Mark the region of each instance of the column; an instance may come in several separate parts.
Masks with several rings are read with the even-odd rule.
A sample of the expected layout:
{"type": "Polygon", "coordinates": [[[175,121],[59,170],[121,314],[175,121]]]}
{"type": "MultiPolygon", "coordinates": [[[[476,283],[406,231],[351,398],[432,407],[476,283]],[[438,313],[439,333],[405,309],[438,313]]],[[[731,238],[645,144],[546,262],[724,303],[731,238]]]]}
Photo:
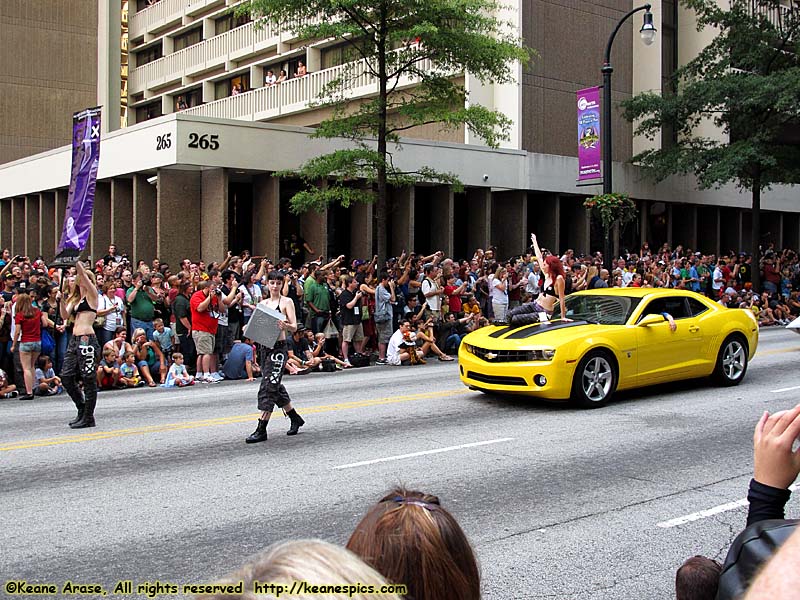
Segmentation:
{"type": "Polygon", "coordinates": [[[111,183],[111,206],[110,215],[111,223],[110,242],[116,245],[119,254],[132,253],[133,249],[133,179],[114,178],[111,183]]]}
{"type": "Polygon", "coordinates": [[[537,195],[530,201],[528,210],[536,212],[533,221],[533,231],[526,231],[524,242],[524,248],[530,247],[530,234],[535,232],[540,247],[552,248],[555,253],[562,245],[560,237],[561,223],[561,196],[557,194],[550,195],[537,195]]]}
{"type": "MultiPolygon", "coordinates": [[[[159,169],[158,174],[156,216],[154,225],[156,230],[156,256],[163,262],[176,265],[184,258],[201,257],[201,241],[204,228],[202,211],[201,184],[201,173],[197,171],[188,171],[172,169],[159,169]]],[[[222,236],[222,223],[209,223],[214,235],[222,236]]],[[[220,260],[224,253],[219,257],[213,259],[220,260]]]]}
{"type": "Polygon", "coordinates": [[[671,248],[673,245],[673,217],[674,219],[673,210],[673,203],[666,203],[667,213],[667,230],[666,234],[667,238],[667,242],[671,248]]]}
{"type": "Polygon", "coordinates": [[[440,185],[433,189],[431,195],[432,200],[430,208],[432,250],[441,250],[445,257],[452,257],[454,241],[454,195],[451,187],[440,185]]]}
{"type": "Polygon", "coordinates": [[[414,185],[405,187],[390,189],[391,231],[391,237],[389,251],[392,256],[399,256],[402,251],[410,252],[414,245],[414,209],[415,189],[414,185]]]}
{"type": "Polygon", "coordinates": [[[12,247],[12,199],[4,199],[0,201],[0,249],[7,247],[11,249],[12,247]]]}
{"type": "Polygon", "coordinates": [[[689,229],[686,244],[690,246],[693,250],[697,251],[698,237],[698,209],[697,205],[691,205],[688,207],[689,217],[689,229]]]}
{"type": "MultiPolygon", "coordinates": [[[[800,214],[796,213],[782,213],[782,235],[783,247],[797,249],[800,245],[800,214]]],[[[5,234],[4,234],[2,239],[6,239],[5,234]]],[[[3,205],[5,208],[5,203],[3,205]]]]}
{"type": "Polygon", "coordinates": [[[201,195],[201,223],[200,227],[201,257],[207,264],[213,261],[220,261],[224,259],[229,248],[228,231],[229,220],[228,201],[228,172],[223,168],[204,170],[202,174],[201,183],[202,188],[201,195]]]}
{"type": "Polygon", "coordinates": [[[93,263],[106,254],[111,241],[111,186],[110,182],[97,182],[96,187],[93,213],[91,243],[89,247],[93,263]]]}
{"type": "Polygon", "coordinates": [[[25,223],[24,228],[25,234],[24,253],[33,260],[40,252],[39,235],[39,197],[37,193],[34,195],[29,195],[24,198],[24,215],[25,223]]]}
{"type": "Polygon", "coordinates": [[[468,218],[467,241],[468,252],[474,252],[477,248],[486,249],[491,243],[492,201],[491,188],[467,188],[466,193],[466,198],[468,218]]]}
{"type": "MultiPolygon", "coordinates": [[[[576,213],[574,226],[576,243],[573,249],[576,255],[583,253],[587,254],[591,252],[591,217],[590,210],[579,207],[576,213]]],[[[552,251],[556,253],[564,250],[564,248],[553,248],[552,251]]]]}
{"type": "MultiPolygon", "coordinates": [[[[646,200],[641,200],[639,207],[639,225],[640,247],[646,240],[649,244],[649,218],[650,202],[646,200]]],[[[651,252],[656,250],[651,247],[651,252]]]]}
{"type": "Polygon", "coordinates": [[[11,199],[12,205],[12,210],[11,221],[12,225],[11,244],[11,254],[25,254],[25,198],[19,197],[11,199]]]}
{"type": "Polygon", "coordinates": [[[146,260],[149,264],[156,256],[156,219],[157,197],[156,186],[148,182],[148,175],[140,174],[135,174],[133,181],[133,199],[132,222],[133,237],[132,252],[129,258],[134,267],[138,260],[146,260]]]}
{"type": "Polygon", "coordinates": [[[496,258],[504,259],[522,253],[529,246],[527,227],[527,190],[515,190],[513,191],[495,192],[492,196],[492,211],[494,218],[491,223],[492,241],[497,248],[496,258]]]}
{"type": "Polygon", "coordinates": [[[61,240],[61,238],[66,211],[66,207],[68,200],[68,189],[64,188],[55,190],[55,212],[54,233],[55,245],[57,247],[61,240]]]}
{"type": "Polygon", "coordinates": [[[356,202],[350,205],[351,223],[351,233],[350,258],[358,258],[366,260],[371,260],[373,253],[373,241],[374,237],[373,222],[373,203],[356,202]]]}
{"type": "Polygon", "coordinates": [[[253,255],[264,255],[275,261],[279,258],[280,246],[280,178],[267,174],[254,176],[253,205],[252,223],[253,227],[253,255]]]}
{"type": "Polygon", "coordinates": [[[38,222],[40,246],[40,253],[44,256],[46,261],[54,256],[56,243],[54,222],[55,222],[55,192],[43,192],[39,194],[39,217],[38,222]]]}

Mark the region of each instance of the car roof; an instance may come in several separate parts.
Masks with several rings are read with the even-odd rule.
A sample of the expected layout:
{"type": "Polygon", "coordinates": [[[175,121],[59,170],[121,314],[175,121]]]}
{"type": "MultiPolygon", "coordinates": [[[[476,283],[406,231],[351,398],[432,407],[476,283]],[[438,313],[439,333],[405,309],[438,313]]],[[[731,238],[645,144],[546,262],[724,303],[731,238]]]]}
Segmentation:
{"type": "Polygon", "coordinates": [[[664,296],[674,296],[679,295],[693,297],[697,297],[701,295],[691,291],[671,288],[648,288],[626,287],[624,288],[600,288],[575,292],[570,295],[589,295],[612,296],[620,296],[640,298],[664,296]]]}

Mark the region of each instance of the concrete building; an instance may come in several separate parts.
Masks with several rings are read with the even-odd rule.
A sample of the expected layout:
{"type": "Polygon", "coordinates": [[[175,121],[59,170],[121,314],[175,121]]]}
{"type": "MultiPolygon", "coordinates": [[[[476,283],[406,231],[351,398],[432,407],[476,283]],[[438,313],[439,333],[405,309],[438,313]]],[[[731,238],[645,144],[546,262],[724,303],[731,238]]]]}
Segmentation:
{"type": "MultiPolygon", "coordinates": [[[[276,31],[233,16],[230,10],[240,0],[136,0],[98,1],[98,62],[97,103],[106,107],[91,247],[92,257],[101,255],[111,240],[138,259],[160,258],[173,264],[185,256],[219,261],[227,249],[279,256],[290,233],[300,233],[318,254],[364,256],[373,254],[375,228],[371,205],[294,216],[288,209],[289,200],[301,183],[274,177],[273,172],[299,166],[304,160],[343,145],[337,141],[308,139],[309,131],[327,115],[310,105],[326,82],[342,68],[342,48],[330,40],[302,45],[290,32],[276,31]],[[301,59],[310,73],[274,86],[263,85],[266,71],[293,73],[301,59]]],[[[575,91],[600,83],[600,64],[609,32],[633,5],[629,0],[608,0],[578,4],[565,0],[514,0],[508,15],[540,58],[524,71],[517,66],[518,84],[484,86],[468,73],[459,75],[473,100],[505,112],[514,122],[510,138],[497,152],[484,147],[464,129],[444,132],[433,126],[413,130],[395,159],[406,166],[428,165],[457,174],[466,185],[463,194],[435,184],[392,190],[387,230],[390,252],[441,250],[462,258],[477,248],[497,244],[501,256],[524,251],[530,231],[536,231],[546,247],[586,252],[603,244],[581,204],[585,197],[600,192],[600,186],[577,187],[575,91]]],[[[632,138],[632,127],[614,111],[614,188],[628,192],[640,204],[640,221],[623,232],[623,245],[678,243],[708,251],[749,248],[749,197],[731,188],[698,192],[690,179],[677,177],[655,187],[627,159],[651,142],[632,138]]],[[[31,254],[53,255],[63,218],[69,175],[70,149],[65,147],[0,166],[0,244],[31,254]]],[[[690,59],[712,34],[695,32],[694,19],[673,0],[652,1],[658,35],[653,46],[643,46],[635,33],[641,24],[634,18],[620,31],[614,46],[614,105],[640,91],[659,90],[678,62],[690,59]]],[[[781,187],[764,194],[763,238],[781,245],[800,246],[800,205],[796,188],[781,187]]],[[[375,82],[366,77],[353,92],[356,98],[376,93],[375,82]]]]}

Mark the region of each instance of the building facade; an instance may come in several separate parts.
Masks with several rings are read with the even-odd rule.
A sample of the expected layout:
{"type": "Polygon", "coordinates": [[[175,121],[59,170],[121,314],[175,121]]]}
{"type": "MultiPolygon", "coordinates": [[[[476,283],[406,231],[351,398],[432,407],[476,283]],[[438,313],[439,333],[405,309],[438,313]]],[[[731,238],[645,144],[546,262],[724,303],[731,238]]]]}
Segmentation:
{"type": "MultiPolygon", "coordinates": [[[[325,83],[343,68],[344,53],[334,40],[302,44],[290,33],[259,25],[231,12],[240,0],[100,0],[97,13],[97,103],[104,107],[104,130],[90,254],[100,256],[111,240],[138,259],[176,261],[185,256],[219,261],[228,249],[278,257],[289,234],[300,233],[320,255],[370,256],[373,252],[376,225],[369,204],[295,216],[287,208],[301,182],[273,177],[274,171],[295,168],[311,157],[343,145],[342,141],[309,139],[309,132],[328,114],[312,105],[325,83]],[[288,74],[280,85],[264,85],[268,72],[288,74]],[[300,61],[307,65],[308,75],[292,78],[300,61]]],[[[633,7],[631,1],[615,0],[576,4],[567,0],[516,0],[505,14],[540,56],[528,68],[517,67],[516,85],[483,85],[468,73],[456,74],[470,92],[470,100],[503,111],[514,123],[509,140],[498,150],[487,149],[465,129],[442,131],[433,125],[410,131],[396,160],[410,167],[425,165],[457,174],[466,186],[463,192],[426,184],[391,191],[387,236],[392,254],[411,248],[423,253],[438,249],[461,258],[493,243],[504,256],[524,251],[530,231],[536,231],[547,247],[587,252],[603,245],[581,204],[586,196],[599,192],[599,186],[577,187],[575,91],[598,83],[605,44],[616,23],[633,7]]],[[[698,192],[690,179],[677,177],[653,186],[627,160],[653,142],[632,137],[632,127],[618,115],[619,102],[644,90],[659,90],[677,65],[695,55],[714,33],[696,31],[692,17],[673,0],[652,1],[658,36],[649,48],[639,43],[635,18],[624,26],[614,43],[613,130],[615,189],[626,191],[640,203],[639,221],[623,233],[623,245],[679,243],[710,252],[750,248],[749,197],[731,188],[698,192]]],[[[30,255],[52,256],[63,219],[69,175],[70,149],[66,147],[0,166],[0,244],[30,255]]],[[[800,244],[800,205],[796,188],[779,187],[763,196],[763,240],[796,247],[800,244]]],[[[352,91],[354,100],[376,93],[375,81],[365,76],[352,91]]]]}

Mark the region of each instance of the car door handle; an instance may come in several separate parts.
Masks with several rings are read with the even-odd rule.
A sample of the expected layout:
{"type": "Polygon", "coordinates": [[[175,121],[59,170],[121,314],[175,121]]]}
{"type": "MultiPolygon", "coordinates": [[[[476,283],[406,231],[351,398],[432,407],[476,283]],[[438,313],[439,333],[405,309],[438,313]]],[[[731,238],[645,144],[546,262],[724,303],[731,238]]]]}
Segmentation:
{"type": "Polygon", "coordinates": [[[689,328],[689,332],[691,333],[695,333],[701,330],[699,326],[690,326],[689,328]]]}

